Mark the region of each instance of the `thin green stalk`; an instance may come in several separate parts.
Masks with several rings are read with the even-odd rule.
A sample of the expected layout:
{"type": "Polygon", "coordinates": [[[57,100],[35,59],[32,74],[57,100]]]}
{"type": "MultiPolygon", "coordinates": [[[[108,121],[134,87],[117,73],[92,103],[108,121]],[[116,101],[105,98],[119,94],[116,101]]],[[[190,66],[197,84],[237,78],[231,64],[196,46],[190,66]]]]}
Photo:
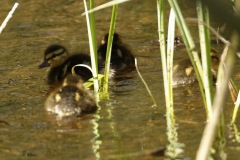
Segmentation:
{"type": "Polygon", "coordinates": [[[209,31],[207,27],[201,23],[201,21],[205,21],[205,22],[209,27],[209,18],[208,9],[206,6],[204,10],[200,0],[196,0],[198,20],[199,20],[198,23],[200,42],[201,54],[203,73],[203,77],[202,75],[203,81],[204,90],[205,92],[206,106],[205,105],[207,117],[210,118],[212,113],[213,90],[212,79],[211,65],[210,48],[210,38],[209,31]]]}
{"type": "MultiPolygon", "coordinates": [[[[97,52],[97,48],[96,35],[96,31],[95,18],[94,13],[89,13],[90,25],[91,30],[92,42],[94,53],[94,57],[96,69],[97,74],[98,72],[98,66],[97,68],[98,64],[98,60],[97,57],[98,59],[97,52]]],[[[94,8],[94,0],[90,0],[90,10],[94,8]]]]}
{"type": "Polygon", "coordinates": [[[234,124],[236,120],[237,115],[240,104],[240,90],[238,93],[237,102],[236,100],[235,105],[232,117],[231,124],[234,124]]]}
{"type": "MultiPolygon", "coordinates": [[[[114,0],[109,2],[108,2],[94,8],[89,10],[88,13],[91,13],[105,8],[116,5],[117,4],[123,3],[131,0],[114,0]]],[[[85,12],[81,14],[82,16],[86,14],[85,12]]]]}
{"type": "Polygon", "coordinates": [[[9,12],[7,16],[3,22],[0,27],[0,35],[2,31],[5,27],[6,27],[7,23],[12,16],[12,15],[16,9],[18,7],[19,3],[15,3],[13,7],[10,12],[9,12]]]}
{"type": "Polygon", "coordinates": [[[154,106],[158,106],[157,105],[156,101],[152,93],[144,79],[138,69],[137,63],[137,59],[135,57],[135,64],[136,70],[140,78],[144,84],[149,94],[153,101],[154,105],[154,106]]]}
{"type": "Polygon", "coordinates": [[[158,30],[159,36],[160,48],[162,63],[162,67],[164,86],[165,93],[166,107],[167,130],[167,135],[169,143],[166,147],[167,148],[165,154],[169,157],[174,159],[180,155],[183,151],[182,148],[181,150],[182,146],[179,142],[178,144],[178,139],[175,122],[173,106],[172,82],[172,71],[173,55],[174,37],[175,17],[172,11],[171,13],[170,20],[168,20],[172,23],[168,26],[171,26],[168,31],[169,36],[168,39],[168,51],[166,56],[166,42],[164,24],[164,17],[165,13],[164,8],[164,0],[157,0],[158,22],[158,30]]]}
{"type": "Polygon", "coordinates": [[[108,38],[107,50],[106,57],[105,68],[104,75],[104,79],[103,90],[104,94],[108,95],[108,82],[110,67],[111,52],[112,46],[113,35],[114,33],[116,23],[117,13],[118,5],[114,5],[113,7],[111,20],[109,33],[108,38]]]}
{"type": "Polygon", "coordinates": [[[175,26],[175,14],[173,10],[171,8],[170,12],[169,21],[168,30],[167,47],[167,67],[168,87],[169,93],[168,97],[169,97],[170,109],[173,110],[173,89],[172,85],[173,69],[173,60],[174,48],[175,26]]]}
{"type": "Polygon", "coordinates": [[[199,84],[201,93],[203,98],[204,104],[206,106],[207,106],[206,103],[205,94],[202,79],[202,68],[201,64],[200,59],[197,52],[195,48],[195,45],[189,30],[186,24],[180,9],[177,3],[177,1],[173,0],[168,0],[169,3],[171,8],[173,9],[176,15],[176,19],[178,26],[179,29],[183,38],[184,42],[186,46],[187,51],[195,71],[199,84]]]}
{"type": "Polygon", "coordinates": [[[168,101],[170,107],[167,111],[166,118],[167,116],[167,134],[169,143],[166,148],[167,148],[165,154],[169,157],[175,159],[182,153],[183,153],[183,148],[182,150],[183,145],[182,144],[178,142],[178,135],[176,126],[175,121],[174,114],[173,95],[172,79],[173,75],[173,63],[174,47],[175,27],[175,14],[172,8],[170,11],[170,12],[168,28],[167,47],[167,73],[168,71],[167,77],[168,77],[169,103],[168,101]]]}
{"type": "MultiPolygon", "coordinates": [[[[203,160],[208,159],[213,141],[215,137],[217,128],[219,123],[219,118],[221,114],[224,104],[225,99],[227,94],[228,84],[232,71],[234,66],[235,56],[234,56],[236,52],[238,40],[237,34],[236,34],[232,36],[232,41],[230,42],[235,43],[230,45],[229,49],[226,56],[226,61],[225,65],[223,60],[219,66],[218,72],[217,83],[217,88],[213,103],[213,108],[212,115],[204,130],[203,136],[200,143],[198,151],[196,156],[196,160],[203,160]]],[[[222,54],[225,55],[225,53],[222,54]]]]}
{"type": "Polygon", "coordinates": [[[158,22],[158,31],[159,37],[160,49],[162,64],[163,79],[164,85],[165,96],[166,104],[166,108],[170,108],[169,97],[168,83],[167,72],[166,48],[166,40],[165,36],[164,19],[165,14],[164,5],[164,0],[157,0],[157,4],[158,22]]]}
{"type": "MultiPolygon", "coordinates": [[[[89,16],[90,15],[86,14],[87,28],[88,28],[89,44],[90,48],[91,62],[93,74],[94,86],[94,92],[97,93],[98,93],[99,89],[98,79],[98,75],[97,71],[98,66],[96,64],[96,59],[97,55],[96,50],[94,52],[94,47],[93,40],[94,42],[92,35],[92,31],[90,31],[96,28],[91,29],[91,27],[92,27],[94,26],[90,24],[89,16]]],[[[86,12],[87,14],[88,9],[87,8],[86,0],[84,0],[85,13],[86,12]]]]}

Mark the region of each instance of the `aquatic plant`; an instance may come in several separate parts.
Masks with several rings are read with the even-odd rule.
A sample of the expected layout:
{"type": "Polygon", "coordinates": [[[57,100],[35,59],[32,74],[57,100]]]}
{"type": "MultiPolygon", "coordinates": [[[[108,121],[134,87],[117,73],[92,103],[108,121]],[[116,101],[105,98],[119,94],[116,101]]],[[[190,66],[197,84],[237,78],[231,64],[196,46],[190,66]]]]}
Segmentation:
{"type": "Polygon", "coordinates": [[[18,6],[20,4],[16,3],[15,3],[12,9],[7,16],[3,22],[0,27],[0,35],[2,31],[5,27],[6,27],[7,23],[12,16],[12,15],[18,6]]]}
{"type": "MultiPolygon", "coordinates": [[[[201,51],[201,62],[196,49],[191,34],[182,15],[181,11],[176,1],[172,0],[168,0],[170,6],[176,15],[176,20],[190,58],[197,77],[204,104],[206,108],[206,113],[209,121],[206,126],[203,138],[197,155],[197,159],[208,159],[211,148],[212,143],[216,134],[217,126],[222,109],[223,105],[223,101],[226,96],[228,83],[235,90],[234,84],[230,77],[233,65],[233,55],[236,51],[237,44],[233,44],[229,46],[230,43],[222,38],[223,40],[230,49],[228,52],[226,49],[225,53],[226,61],[222,56],[218,71],[217,82],[217,88],[216,95],[213,101],[212,75],[211,71],[210,54],[210,38],[209,27],[210,29],[208,9],[206,6],[202,6],[201,0],[196,1],[197,7],[199,32],[201,51]],[[208,143],[206,148],[206,140],[208,143]],[[222,102],[220,106],[220,102],[222,102]]],[[[159,28],[158,28],[160,48],[162,63],[163,76],[165,93],[166,107],[167,112],[172,111],[172,116],[174,117],[173,109],[172,90],[171,81],[172,59],[171,48],[166,51],[165,41],[164,43],[165,38],[164,34],[166,34],[163,26],[164,22],[164,0],[157,0],[158,8],[158,20],[159,28]]],[[[173,41],[173,36],[168,36],[168,43],[172,43],[170,42],[173,41]]],[[[174,30],[169,27],[168,34],[173,34],[174,30]]],[[[237,37],[234,37],[231,42],[238,42],[237,37]]],[[[225,122],[222,118],[220,122],[225,122]]],[[[172,143],[169,139],[170,145],[172,143]]],[[[225,127],[222,124],[221,127],[225,127]]],[[[218,38],[220,36],[217,34],[218,38]]],[[[221,131],[221,128],[218,130],[221,131]]],[[[174,148],[177,150],[177,147],[174,148]]]]}

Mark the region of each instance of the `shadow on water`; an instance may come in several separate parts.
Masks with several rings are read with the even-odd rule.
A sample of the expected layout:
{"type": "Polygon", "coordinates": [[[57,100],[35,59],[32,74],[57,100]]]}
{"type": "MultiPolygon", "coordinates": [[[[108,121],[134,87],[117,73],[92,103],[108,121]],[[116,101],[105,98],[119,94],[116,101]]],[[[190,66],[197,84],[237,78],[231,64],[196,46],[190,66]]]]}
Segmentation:
{"type": "MultiPolygon", "coordinates": [[[[158,39],[157,30],[156,6],[155,1],[141,1],[134,0],[119,6],[116,31],[122,35],[123,41],[129,45],[133,53],[138,59],[139,69],[153,93],[158,103],[158,107],[152,107],[153,104],[135,70],[119,78],[110,86],[110,99],[101,101],[101,109],[94,114],[72,119],[59,119],[54,115],[48,114],[44,109],[44,102],[48,88],[44,81],[45,71],[37,69],[43,58],[43,52],[48,45],[55,43],[64,45],[72,52],[88,52],[88,42],[85,18],[79,15],[84,10],[82,2],[60,0],[56,1],[44,0],[21,0],[18,8],[0,37],[1,44],[0,51],[1,58],[0,63],[0,158],[2,159],[88,159],[163,159],[166,147],[169,143],[167,136],[165,103],[163,89],[161,62],[158,46],[152,45],[151,41],[158,39]]],[[[179,143],[184,144],[183,151],[181,159],[194,158],[197,150],[205,123],[206,116],[198,86],[197,85],[174,88],[175,112],[176,128],[179,143]]],[[[107,31],[110,21],[111,8],[100,11],[96,16],[98,42],[107,31]]],[[[228,154],[228,159],[235,159],[239,155],[238,142],[232,137],[227,139],[225,149],[228,154]]],[[[14,2],[0,1],[0,20],[3,21],[14,2]]],[[[176,49],[176,60],[187,56],[185,49],[176,49]]],[[[226,109],[226,120],[229,121],[232,110],[232,104],[229,100],[226,109]]],[[[195,13],[195,9],[186,9],[187,5],[182,8],[186,15],[195,13]]],[[[196,24],[190,24],[190,28],[196,30],[196,24]]],[[[197,30],[193,33],[197,39],[197,30]]],[[[101,0],[96,3],[100,4],[105,2],[101,0]]],[[[230,131],[225,136],[233,135],[230,131]]],[[[181,35],[177,31],[177,36],[181,35]]]]}

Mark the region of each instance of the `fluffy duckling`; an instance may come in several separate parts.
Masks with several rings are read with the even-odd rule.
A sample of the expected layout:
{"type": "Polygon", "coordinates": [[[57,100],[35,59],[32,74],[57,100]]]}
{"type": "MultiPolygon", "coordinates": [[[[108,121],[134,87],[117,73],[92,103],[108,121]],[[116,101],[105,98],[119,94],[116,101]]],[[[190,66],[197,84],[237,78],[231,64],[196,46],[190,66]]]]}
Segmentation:
{"type": "MultiPolygon", "coordinates": [[[[173,66],[173,86],[182,86],[192,84],[197,81],[197,78],[193,67],[190,59],[189,58],[181,60],[179,63],[178,63],[173,66]]],[[[210,54],[211,58],[211,65],[213,77],[213,81],[216,81],[216,77],[219,64],[220,60],[220,58],[219,60],[220,55],[216,50],[212,49],[211,50],[210,54]]]]}
{"type": "Polygon", "coordinates": [[[96,111],[97,107],[94,96],[92,95],[90,91],[84,88],[83,83],[81,77],[77,75],[75,76],[69,74],[64,80],[61,86],[58,87],[53,90],[52,91],[48,96],[45,103],[45,108],[46,110],[56,114],[60,117],[69,116],[73,115],[78,116],[82,114],[92,113],[96,111]]]}
{"type": "MultiPolygon", "coordinates": [[[[121,71],[134,67],[134,57],[130,51],[122,42],[119,35],[116,33],[114,33],[113,38],[112,48],[111,55],[110,64],[112,69],[114,69],[117,71],[121,71]]],[[[108,34],[106,34],[103,38],[101,42],[101,44],[98,49],[98,54],[99,62],[101,66],[104,66],[106,58],[107,45],[108,41],[108,34]]]]}
{"type": "MultiPolygon", "coordinates": [[[[47,83],[50,84],[55,84],[62,81],[68,74],[71,74],[71,70],[74,65],[81,64],[91,65],[91,60],[89,55],[85,54],[82,53],[78,54],[69,55],[65,47],[64,47],[60,45],[51,45],[45,50],[44,55],[44,59],[43,63],[38,67],[41,68],[49,66],[51,67],[48,71],[47,76],[47,83]]],[[[75,73],[81,76],[83,80],[84,81],[86,81],[93,76],[90,70],[84,67],[75,67],[75,73]]]]}

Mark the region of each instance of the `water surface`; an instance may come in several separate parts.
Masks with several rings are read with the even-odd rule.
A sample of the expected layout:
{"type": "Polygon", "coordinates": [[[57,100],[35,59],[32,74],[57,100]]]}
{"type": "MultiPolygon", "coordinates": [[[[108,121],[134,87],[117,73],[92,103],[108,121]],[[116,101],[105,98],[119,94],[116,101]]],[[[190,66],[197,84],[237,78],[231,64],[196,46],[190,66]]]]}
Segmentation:
{"type": "MultiPolygon", "coordinates": [[[[158,39],[157,28],[156,2],[152,0],[144,1],[133,0],[127,3],[119,5],[119,9],[116,30],[121,36],[123,41],[128,44],[134,54],[138,59],[139,69],[149,85],[158,103],[158,107],[153,107],[153,104],[136,72],[127,73],[129,78],[117,80],[110,88],[110,99],[100,101],[101,108],[97,113],[76,119],[67,119],[59,120],[53,115],[48,114],[44,109],[44,102],[48,88],[44,80],[45,70],[39,70],[38,66],[43,59],[43,52],[49,44],[60,44],[66,46],[70,52],[89,52],[88,41],[85,18],[80,15],[84,11],[82,2],[73,0],[59,0],[55,1],[47,0],[19,0],[19,6],[0,37],[1,44],[0,51],[1,58],[0,63],[0,126],[0,159],[160,159],[164,159],[164,156],[154,157],[149,153],[165,148],[169,143],[167,139],[166,128],[165,105],[162,76],[161,61],[158,47],[150,42],[158,39]]],[[[175,117],[177,125],[178,141],[184,147],[180,147],[183,151],[182,156],[194,159],[202,134],[205,124],[206,116],[198,85],[174,88],[175,110],[175,117]]],[[[97,41],[100,42],[102,36],[108,32],[111,12],[111,8],[96,12],[97,41]]],[[[226,129],[227,143],[222,150],[228,154],[228,159],[236,159],[239,153],[239,145],[230,130],[226,129]]],[[[4,0],[0,4],[0,22],[4,19],[15,2],[4,0]]],[[[185,15],[195,16],[195,8],[187,1],[183,1],[182,7],[185,15]]],[[[229,98],[225,107],[226,124],[230,123],[233,105],[229,98]]],[[[187,56],[185,49],[176,49],[176,60],[187,56]]],[[[196,24],[189,24],[196,41],[198,41],[196,24]]],[[[100,0],[96,4],[101,4],[106,1],[100,0]]],[[[220,50],[223,46],[214,46],[220,50]]],[[[217,21],[212,24],[217,26],[217,21]]],[[[179,30],[176,35],[180,36],[179,30]]],[[[239,64],[235,69],[239,69],[239,64]]]]}

